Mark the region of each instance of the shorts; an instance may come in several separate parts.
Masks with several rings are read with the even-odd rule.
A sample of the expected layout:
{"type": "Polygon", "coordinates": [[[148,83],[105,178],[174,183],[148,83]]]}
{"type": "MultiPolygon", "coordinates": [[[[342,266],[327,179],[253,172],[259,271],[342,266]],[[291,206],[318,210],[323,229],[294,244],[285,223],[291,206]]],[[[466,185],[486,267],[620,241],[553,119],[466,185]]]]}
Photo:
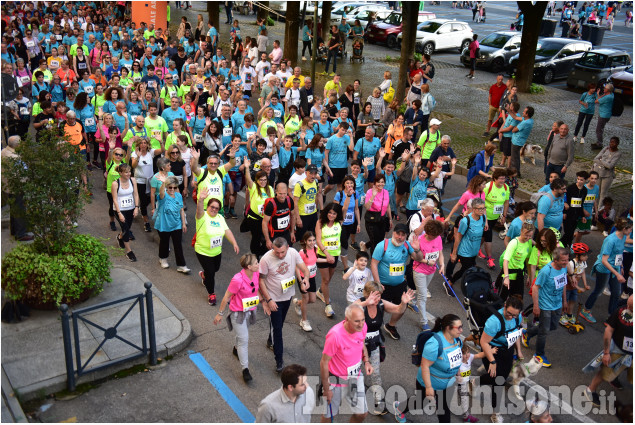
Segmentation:
{"type": "Polygon", "coordinates": [[[237,172],[229,171],[228,174],[230,176],[234,191],[235,192],[240,192],[241,190],[244,186],[244,180],[243,176],[241,172],[237,172]]]}
{"type": "Polygon", "coordinates": [[[488,225],[488,229],[487,231],[483,231],[483,235],[485,242],[492,242],[492,234],[494,226],[498,223],[498,219],[493,219],[495,220],[487,220],[488,225]]]}
{"type": "Polygon", "coordinates": [[[315,276],[309,278],[309,287],[307,291],[306,292],[302,292],[299,280],[298,283],[298,287],[300,292],[304,294],[305,293],[311,292],[315,293],[316,291],[316,283],[315,276]]]}
{"type": "Polygon", "coordinates": [[[578,297],[578,290],[576,289],[567,289],[566,292],[566,297],[568,302],[573,302],[577,301],[578,297]]]}
{"type": "Polygon", "coordinates": [[[329,179],[328,184],[331,185],[336,184],[340,184],[343,180],[346,175],[347,171],[347,168],[331,168],[332,174],[333,172],[333,177],[329,179]]]}
{"type": "Polygon", "coordinates": [[[316,179],[317,184],[320,184],[325,182],[325,179],[324,174],[319,174],[316,179]]]}
{"type": "Polygon", "coordinates": [[[496,117],[498,110],[498,108],[493,106],[489,105],[488,114],[488,121],[494,121],[495,116],[496,117]]]}
{"type": "MultiPolygon", "coordinates": [[[[319,269],[336,268],[338,264],[339,258],[339,256],[334,256],[334,260],[333,264],[328,263],[324,263],[318,262],[317,264],[317,268],[319,269]]],[[[326,256],[323,256],[319,254],[317,254],[317,258],[320,259],[326,259],[326,256]]]]}
{"type": "MultiPolygon", "coordinates": [[[[364,375],[360,374],[357,378],[348,380],[348,384],[344,386],[336,386],[330,385],[333,392],[333,396],[331,402],[331,410],[326,404],[326,412],[323,417],[326,418],[334,417],[340,413],[345,414],[357,414],[359,415],[367,413],[368,409],[366,401],[364,382],[364,375]],[[355,382],[355,385],[350,385],[355,382]]],[[[332,377],[329,379],[333,380],[336,379],[332,377]]]]}
{"type": "Polygon", "coordinates": [[[406,182],[400,179],[398,179],[396,183],[396,193],[400,195],[402,195],[406,194],[410,192],[410,182],[406,182]]]}
{"type": "Polygon", "coordinates": [[[407,284],[405,281],[401,283],[396,285],[390,285],[384,284],[384,290],[382,293],[381,298],[394,304],[397,305],[401,304],[401,297],[403,293],[407,291],[407,284]]]}
{"type": "Polygon", "coordinates": [[[470,69],[473,71],[477,70],[476,69],[476,58],[470,58],[470,62],[471,64],[470,69]]]}
{"type": "Polygon", "coordinates": [[[373,170],[368,170],[368,174],[367,181],[370,182],[374,182],[374,181],[376,174],[376,168],[371,169],[373,170]]]}
{"type": "Polygon", "coordinates": [[[503,137],[501,141],[500,142],[500,147],[499,145],[500,150],[505,156],[510,157],[511,155],[511,138],[507,137],[503,137]]]}
{"type": "Polygon", "coordinates": [[[583,232],[590,232],[592,221],[590,217],[588,217],[586,223],[582,223],[582,218],[579,218],[577,222],[577,226],[576,227],[578,231],[583,232]]]}

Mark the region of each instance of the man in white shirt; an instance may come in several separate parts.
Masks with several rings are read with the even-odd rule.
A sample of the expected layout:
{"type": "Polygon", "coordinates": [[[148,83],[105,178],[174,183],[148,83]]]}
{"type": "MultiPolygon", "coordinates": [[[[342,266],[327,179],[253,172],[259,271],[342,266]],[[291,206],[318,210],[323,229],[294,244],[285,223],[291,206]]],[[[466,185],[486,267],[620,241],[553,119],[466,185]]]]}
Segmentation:
{"type": "Polygon", "coordinates": [[[244,95],[251,97],[252,95],[251,91],[253,84],[258,84],[258,75],[255,69],[251,65],[251,61],[249,58],[245,58],[242,66],[239,73],[241,78],[243,82],[244,95]]]}
{"type": "Polygon", "coordinates": [[[257,71],[258,82],[260,86],[261,89],[264,84],[263,79],[265,74],[269,73],[271,66],[270,62],[268,62],[266,53],[262,53],[261,58],[261,59],[257,64],[255,68],[256,73],[257,71]]]}
{"type": "Polygon", "coordinates": [[[285,101],[286,110],[288,113],[288,106],[295,105],[299,110],[301,100],[300,85],[300,78],[294,78],[292,87],[286,92],[285,101]]]}
{"type": "Polygon", "coordinates": [[[280,68],[275,75],[280,79],[280,97],[284,97],[287,89],[286,86],[288,79],[291,78],[292,74],[287,66],[286,60],[280,63],[280,68]]]}
{"type": "Polygon", "coordinates": [[[264,75],[262,79],[263,84],[267,84],[270,78],[275,77],[277,77],[278,69],[278,65],[272,63],[270,72],[264,75]]]}

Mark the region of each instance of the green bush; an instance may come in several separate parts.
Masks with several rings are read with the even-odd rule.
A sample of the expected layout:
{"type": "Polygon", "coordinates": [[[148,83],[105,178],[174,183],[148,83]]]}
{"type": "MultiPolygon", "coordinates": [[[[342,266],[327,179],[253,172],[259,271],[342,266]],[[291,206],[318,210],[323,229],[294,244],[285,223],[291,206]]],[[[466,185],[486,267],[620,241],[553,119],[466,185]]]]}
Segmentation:
{"type": "Polygon", "coordinates": [[[407,105],[405,102],[403,105],[402,103],[398,109],[398,114],[405,114],[405,113],[407,109],[407,105]]]}
{"type": "Polygon", "coordinates": [[[58,305],[62,303],[71,303],[77,300],[89,290],[93,295],[102,291],[104,282],[110,282],[110,269],[111,265],[107,249],[101,241],[90,235],[75,235],[56,256],[38,252],[34,244],[20,244],[2,259],[2,287],[7,298],[13,300],[19,300],[31,304],[54,303],[58,305]]]}
{"type": "Polygon", "coordinates": [[[268,16],[267,19],[266,25],[269,26],[274,26],[275,24],[275,22],[271,16],[268,16]]]}
{"type": "Polygon", "coordinates": [[[537,94],[545,92],[545,90],[544,86],[538,84],[532,83],[529,90],[531,94],[537,94]]]}

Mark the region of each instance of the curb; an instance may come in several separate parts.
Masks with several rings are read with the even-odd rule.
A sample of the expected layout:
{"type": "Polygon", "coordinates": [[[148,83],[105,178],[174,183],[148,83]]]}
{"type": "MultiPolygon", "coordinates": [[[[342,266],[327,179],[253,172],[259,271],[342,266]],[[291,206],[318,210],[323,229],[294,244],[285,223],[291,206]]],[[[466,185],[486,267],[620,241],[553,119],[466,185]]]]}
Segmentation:
{"type": "Polygon", "coordinates": [[[2,420],[19,423],[29,423],[22,409],[14,391],[4,370],[3,366],[1,379],[2,385],[2,408],[3,413],[2,420]],[[11,417],[7,418],[4,415],[5,411],[5,407],[11,417]]]}

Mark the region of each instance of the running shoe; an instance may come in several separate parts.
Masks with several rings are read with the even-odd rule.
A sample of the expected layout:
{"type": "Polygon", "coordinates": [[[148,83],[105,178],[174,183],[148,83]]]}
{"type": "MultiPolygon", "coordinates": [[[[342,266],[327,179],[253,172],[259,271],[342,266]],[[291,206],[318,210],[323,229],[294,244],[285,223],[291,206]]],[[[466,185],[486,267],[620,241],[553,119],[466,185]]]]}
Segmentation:
{"type": "Polygon", "coordinates": [[[326,304],[326,302],[323,294],[321,290],[321,288],[318,288],[317,292],[316,290],[316,297],[326,304]]]}
{"type": "Polygon", "coordinates": [[[336,73],[332,72],[330,73],[329,74],[330,78],[331,77],[335,76],[335,74],[336,73]]]}
{"type": "Polygon", "coordinates": [[[452,290],[448,284],[444,281],[442,285],[443,285],[443,289],[444,288],[447,295],[447,296],[451,297],[453,296],[452,291],[452,290]]]}
{"type": "Polygon", "coordinates": [[[481,251],[483,250],[479,250],[478,255],[479,258],[485,259],[488,257],[481,251]]]}
{"type": "Polygon", "coordinates": [[[271,339],[268,339],[266,343],[266,347],[270,350],[273,351],[274,348],[271,339]]]}
{"type": "Polygon", "coordinates": [[[116,222],[110,222],[110,227],[111,231],[117,231],[117,229],[115,223],[116,222]]]}
{"type": "Polygon", "coordinates": [[[131,251],[126,254],[126,255],[128,259],[132,262],[136,262],[137,260],[135,254],[131,251]]]}
{"type": "Polygon", "coordinates": [[[604,237],[608,237],[609,235],[607,231],[606,230],[602,232],[602,233],[604,237]]]}
{"type": "Polygon", "coordinates": [[[490,133],[489,135],[489,132],[485,131],[483,134],[483,137],[489,137],[490,133]]]}
{"type": "Polygon", "coordinates": [[[490,269],[494,269],[495,267],[495,263],[493,258],[489,257],[487,260],[487,265],[490,269]]]}
{"type": "Polygon", "coordinates": [[[238,218],[236,212],[235,214],[235,210],[232,208],[230,208],[229,213],[232,219],[236,219],[238,218]]]}
{"type": "Polygon", "coordinates": [[[592,231],[596,231],[598,230],[597,226],[593,225],[592,224],[590,230],[592,231]]]}
{"type": "Polygon", "coordinates": [[[574,136],[573,138],[573,142],[576,143],[578,142],[578,140],[577,136],[574,136]]]}
{"type": "Polygon", "coordinates": [[[192,270],[185,266],[178,266],[176,270],[181,273],[186,274],[190,274],[188,273],[192,270]]]}
{"type": "Polygon", "coordinates": [[[541,356],[536,355],[535,357],[536,361],[537,361],[543,364],[541,365],[546,368],[551,368],[552,365],[545,355],[541,356]]]}
{"type": "Polygon", "coordinates": [[[427,290],[427,298],[431,298],[432,296],[429,290],[427,290]]]}
{"type": "Polygon", "coordinates": [[[610,385],[615,388],[619,390],[623,390],[624,388],[624,387],[621,383],[618,378],[617,378],[612,381],[610,381],[610,385]]]}
{"type": "Polygon", "coordinates": [[[309,321],[307,320],[301,320],[300,323],[300,327],[306,332],[311,332],[312,330],[312,328],[309,321]]]}
{"type": "Polygon", "coordinates": [[[78,222],[74,221],[72,224],[73,228],[77,228],[78,226],[78,222]]]}
{"type": "Polygon", "coordinates": [[[604,295],[609,296],[611,295],[610,289],[607,286],[605,289],[604,287],[603,293],[604,295]]]}
{"type": "Polygon", "coordinates": [[[306,61],[307,60],[305,56],[302,56],[302,61],[306,61]]]}
{"type": "Polygon", "coordinates": [[[208,302],[210,306],[215,306],[217,302],[216,295],[214,294],[212,294],[208,296],[208,302]]]}
{"type": "Polygon", "coordinates": [[[399,407],[399,401],[395,401],[393,402],[394,416],[396,421],[400,423],[406,423],[406,421],[405,414],[400,412],[399,407]]]}
{"type": "Polygon", "coordinates": [[[416,304],[412,301],[408,303],[407,306],[409,309],[416,313],[419,313],[420,311],[416,304]]]}
{"type": "Polygon", "coordinates": [[[598,321],[593,317],[592,312],[586,309],[582,309],[580,313],[580,316],[584,319],[590,323],[595,323],[598,321]]]}
{"type": "Polygon", "coordinates": [[[247,383],[251,381],[253,379],[248,368],[244,368],[242,372],[244,382],[247,383]]]}
{"type": "Polygon", "coordinates": [[[360,246],[357,242],[353,242],[352,244],[351,242],[351,247],[356,250],[359,251],[360,251],[361,247],[360,246]]]}
{"type": "Polygon", "coordinates": [[[529,348],[529,341],[530,337],[528,336],[527,331],[528,330],[524,329],[522,331],[522,336],[521,341],[522,345],[526,348],[529,348]]]}
{"type": "Polygon", "coordinates": [[[326,316],[330,318],[334,316],[334,312],[332,306],[331,308],[331,304],[327,304],[325,308],[325,312],[326,316]]]}
{"type": "Polygon", "coordinates": [[[162,268],[165,269],[169,268],[169,265],[166,259],[159,259],[159,262],[162,268]]]}
{"type": "Polygon", "coordinates": [[[148,222],[144,224],[144,231],[147,232],[151,232],[151,227],[149,222],[148,222]]]}
{"type": "Polygon", "coordinates": [[[566,315],[562,315],[560,319],[559,318],[559,322],[561,325],[566,327],[570,322],[569,318],[566,315]]]}
{"type": "Polygon", "coordinates": [[[600,405],[600,398],[598,394],[599,393],[593,392],[587,387],[585,391],[585,395],[588,401],[590,401],[594,406],[599,407],[600,405]]]}
{"type": "Polygon", "coordinates": [[[585,144],[585,138],[583,137],[581,137],[580,142],[580,144],[585,144]]]}
{"type": "Polygon", "coordinates": [[[400,336],[397,330],[397,328],[388,324],[384,324],[384,329],[392,339],[396,340],[400,340],[400,336]]]}
{"type": "Polygon", "coordinates": [[[283,361],[278,361],[280,362],[276,362],[276,371],[279,375],[281,373],[284,367],[284,365],[283,361]]]}
{"type": "Polygon", "coordinates": [[[120,236],[119,238],[119,234],[116,238],[120,248],[124,249],[125,247],[124,242],[120,236]]]}
{"type": "Polygon", "coordinates": [[[302,315],[301,308],[299,304],[299,300],[297,298],[293,298],[292,302],[294,306],[295,311],[298,316],[300,316],[302,315]]]}
{"type": "Polygon", "coordinates": [[[422,325],[421,326],[421,330],[424,331],[429,331],[431,330],[430,326],[426,323],[422,325]]]}
{"type": "Polygon", "coordinates": [[[495,413],[490,416],[491,423],[504,423],[504,420],[501,414],[497,413],[495,413]]]}
{"type": "Polygon", "coordinates": [[[480,420],[471,415],[467,415],[467,416],[463,418],[463,422],[465,422],[474,423],[479,421],[480,420]]]}

